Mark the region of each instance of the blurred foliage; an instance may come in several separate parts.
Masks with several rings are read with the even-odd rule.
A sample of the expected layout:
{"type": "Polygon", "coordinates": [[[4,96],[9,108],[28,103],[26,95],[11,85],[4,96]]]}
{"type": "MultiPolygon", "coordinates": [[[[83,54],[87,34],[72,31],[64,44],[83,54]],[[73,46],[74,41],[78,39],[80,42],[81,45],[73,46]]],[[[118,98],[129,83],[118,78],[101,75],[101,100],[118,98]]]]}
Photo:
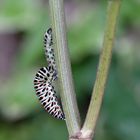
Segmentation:
{"type": "MultiPolygon", "coordinates": [[[[9,77],[1,80],[0,83],[1,90],[0,95],[0,140],[6,140],[8,139],[15,140],[19,139],[24,140],[29,140],[49,139],[47,140],[67,139],[67,129],[64,122],[51,118],[40,106],[34,92],[33,85],[33,81],[35,73],[39,68],[46,65],[43,49],[43,32],[50,26],[49,24],[50,20],[48,14],[49,9],[47,1],[42,1],[24,0],[20,1],[16,0],[4,0],[0,2],[0,33],[22,32],[23,38],[19,48],[14,57],[14,61],[9,61],[12,65],[9,77]]],[[[128,0],[122,2],[118,24],[115,47],[113,52],[113,56],[110,71],[102,108],[96,130],[96,140],[121,140],[125,139],[130,140],[139,140],[140,136],[140,65],[139,67],[140,57],[139,38],[140,32],[139,28],[140,22],[140,15],[139,17],[140,10],[139,6],[140,4],[139,0],[128,0]]],[[[66,16],[68,27],[68,40],[72,65],[73,74],[79,106],[83,121],[85,116],[89,102],[93,84],[95,79],[99,56],[102,45],[106,13],[105,14],[107,3],[106,1],[96,2],[98,1],[74,1],[65,1],[66,12],[66,16]]]]}

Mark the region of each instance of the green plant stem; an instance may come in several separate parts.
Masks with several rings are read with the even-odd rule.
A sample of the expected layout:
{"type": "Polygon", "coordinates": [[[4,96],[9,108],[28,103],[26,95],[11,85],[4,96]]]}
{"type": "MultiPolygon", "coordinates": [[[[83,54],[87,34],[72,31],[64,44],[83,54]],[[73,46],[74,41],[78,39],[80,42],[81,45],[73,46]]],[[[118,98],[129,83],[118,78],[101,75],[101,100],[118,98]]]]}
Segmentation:
{"type": "Polygon", "coordinates": [[[112,53],[113,44],[115,36],[115,31],[116,23],[118,15],[121,2],[121,0],[109,0],[108,3],[107,17],[105,35],[104,34],[103,48],[100,56],[99,65],[98,67],[96,79],[94,87],[92,94],[91,100],[86,118],[85,122],[81,131],[83,136],[81,137],[85,138],[89,137],[93,137],[96,124],[98,117],[98,116],[102,102],[102,98],[103,98],[106,81],[110,64],[112,53]]]}
{"type": "Polygon", "coordinates": [[[53,30],[53,35],[55,44],[54,49],[56,57],[57,67],[58,67],[59,81],[60,89],[61,93],[60,94],[62,102],[63,109],[66,117],[66,122],[68,130],[70,136],[74,134],[79,131],[80,131],[80,118],[76,100],[75,93],[72,76],[71,67],[69,56],[68,48],[67,46],[66,31],[65,18],[64,9],[63,0],[49,0],[50,9],[51,13],[52,26],[53,30]]]}

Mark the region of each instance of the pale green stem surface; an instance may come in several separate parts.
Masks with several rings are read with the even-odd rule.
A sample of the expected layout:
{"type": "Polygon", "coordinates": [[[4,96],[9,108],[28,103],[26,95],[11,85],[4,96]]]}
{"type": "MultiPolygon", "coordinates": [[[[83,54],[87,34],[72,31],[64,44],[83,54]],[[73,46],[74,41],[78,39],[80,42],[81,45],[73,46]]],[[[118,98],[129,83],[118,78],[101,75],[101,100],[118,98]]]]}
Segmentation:
{"type": "Polygon", "coordinates": [[[81,131],[82,133],[82,137],[84,138],[93,137],[95,128],[97,121],[98,117],[102,102],[103,94],[104,96],[104,91],[108,73],[109,68],[111,59],[112,53],[113,44],[115,36],[115,31],[117,19],[121,2],[121,0],[109,0],[108,3],[107,18],[105,32],[104,36],[102,52],[101,53],[98,67],[96,79],[92,94],[91,100],[86,118],[85,122],[81,131]]]}
{"type": "Polygon", "coordinates": [[[60,88],[60,94],[63,108],[66,118],[66,122],[68,130],[70,136],[75,134],[75,133],[80,131],[80,118],[76,100],[75,92],[73,82],[72,74],[71,70],[71,66],[69,57],[69,53],[67,45],[66,33],[66,29],[65,18],[63,0],[49,0],[50,9],[52,25],[53,30],[54,44],[55,44],[54,49],[56,57],[56,61],[58,69],[59,82],[60,88]]]}

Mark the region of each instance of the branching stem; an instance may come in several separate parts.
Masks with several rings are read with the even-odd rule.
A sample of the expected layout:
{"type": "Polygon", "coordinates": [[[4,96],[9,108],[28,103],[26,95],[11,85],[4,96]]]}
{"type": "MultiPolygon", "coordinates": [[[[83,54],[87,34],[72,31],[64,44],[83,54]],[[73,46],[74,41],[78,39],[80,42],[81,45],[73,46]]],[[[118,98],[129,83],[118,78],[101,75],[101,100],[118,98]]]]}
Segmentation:
{"type": "Polygon", "coordinates": [[[69,132],[70,140],[91,140],[94,135],[94,132],[98,117],[102,102],[102,100],[104,93],[105,86],[111,59],[112,53],[113,44],[115,36],[115,31],[117,19],[121,2],[121,0],[108,0],[108,6],[107,17],[106,28],[103,43],[103,47],[99,62],[95,84],[93,90],[92,96],[85,122],[81,130],[80,129],[80,120],[79,113],[76,100],[75,93],[72,76],[71,68],[68,50],[67,44],[65,18],[64,13],[63,0],[49,0],[50,7],[51,13],[52,26],[53,30],[54,41],[56,45],[54,49],[55,51],[56,56],[56,60],[58,68],[59,78],[61,90],[61,94],[60,94],[64,111],[66,117],[66,121],[67,127],[69,132]]]}

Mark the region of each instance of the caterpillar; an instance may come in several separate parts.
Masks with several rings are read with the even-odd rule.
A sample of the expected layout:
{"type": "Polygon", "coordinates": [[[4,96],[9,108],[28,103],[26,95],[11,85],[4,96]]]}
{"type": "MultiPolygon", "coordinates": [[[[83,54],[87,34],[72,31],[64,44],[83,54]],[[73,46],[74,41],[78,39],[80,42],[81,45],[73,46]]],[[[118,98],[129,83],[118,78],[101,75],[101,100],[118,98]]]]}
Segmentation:
{"type": "Polygon", "coordinates": [[[58,119],[65,120],[65,116],[58,101],[58,99],[56,95],[56,92],[52,84],[58,77],[55,60],[54,51],[52,45],[53,45],[52,38],[52,30],[53,29],[49,28],[44,35],[44,47],[46,59],[48,63],[48,65],[49,66],[40,68],[38,72],[36,73],[34,81],[34,87],[39,100],[42,105],[47,112],[52,116],[58,119]]]}

